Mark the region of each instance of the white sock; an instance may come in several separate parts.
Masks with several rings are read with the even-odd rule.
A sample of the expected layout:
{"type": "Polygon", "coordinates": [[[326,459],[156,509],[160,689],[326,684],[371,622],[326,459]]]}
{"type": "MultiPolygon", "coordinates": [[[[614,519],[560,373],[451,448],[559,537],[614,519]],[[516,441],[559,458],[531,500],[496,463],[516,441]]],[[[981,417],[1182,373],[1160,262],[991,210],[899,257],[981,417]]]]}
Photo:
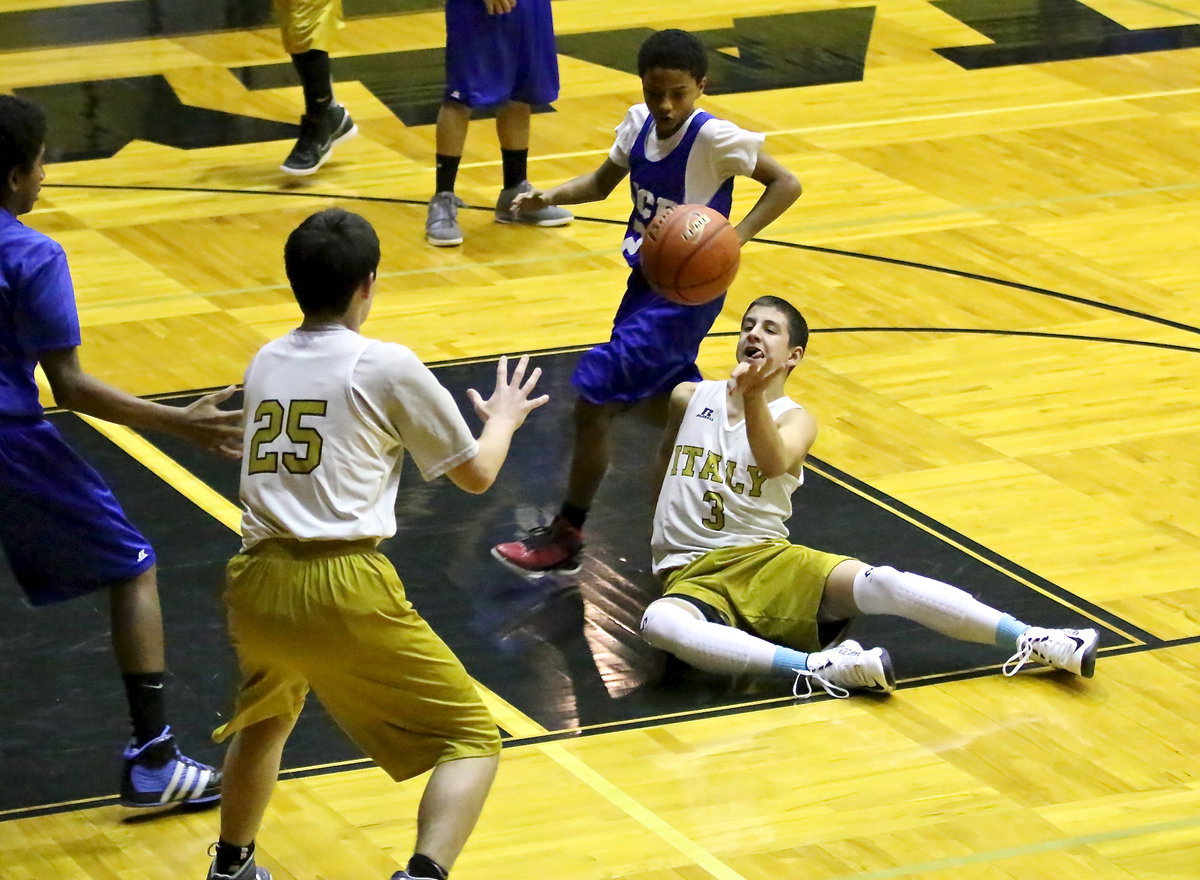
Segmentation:
{"type": "Polygon", "coordinates": [[[641,634],[649,644],[674,655],[692,666],[704,671],[731,675],[746,674],[767,674],[773,672],[776,648],[774,644],[732,627],[703,620],[698,609],[683,606],[675,600],[659,599],[648,606],[641,622],[641,634]]]}
{"type": "Polygon", "coordinates": [[[942,582],[913,573],[899,571],[889,566],[875,566],[859,572],[853,584],[853,594],[856,605],[864,614],[891,614],[911,620],[940,633],[960,640],[995,645],[998,628],[1006,615],[978,601],[965,591],[942,582]]]}

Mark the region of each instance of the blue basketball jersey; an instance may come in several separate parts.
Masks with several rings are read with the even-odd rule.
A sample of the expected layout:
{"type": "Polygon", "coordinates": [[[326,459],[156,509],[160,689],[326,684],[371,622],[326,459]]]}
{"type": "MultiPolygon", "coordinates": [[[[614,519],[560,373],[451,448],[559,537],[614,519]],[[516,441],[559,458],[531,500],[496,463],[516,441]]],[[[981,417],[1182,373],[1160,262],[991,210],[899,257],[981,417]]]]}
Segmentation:
{"type": "Polygon", "coordinates": [[[650,160],[646,154],[646,140],[653,133],[656,124],[652,115],[647,117],[630,152],[629,162],[631,195],[633,203],[623,247],[623,254],[630,266],[638,265],[638,252],[645,229],[656,217],[681,204],[705,204],[728,218],[732,205],[733,177],[726,179],[713,194],[687,192],[688,165],[691,160],[708,161],[708,157],[692,155],[699,131],[714,116],[704,111],[696,111],[687,124],[687,130],[681,141],[664,157],[658,160],[650,160]]]}
{"type": "Polygon", "coordinates": [[[42,414],[34,372],[40,351],[77,347],[80,343],[80,333],[73,288],[64,252],[58,244],[43,234],[26,226],[6,210],[0,209],[0,417],[36,417],[42,414]]]}

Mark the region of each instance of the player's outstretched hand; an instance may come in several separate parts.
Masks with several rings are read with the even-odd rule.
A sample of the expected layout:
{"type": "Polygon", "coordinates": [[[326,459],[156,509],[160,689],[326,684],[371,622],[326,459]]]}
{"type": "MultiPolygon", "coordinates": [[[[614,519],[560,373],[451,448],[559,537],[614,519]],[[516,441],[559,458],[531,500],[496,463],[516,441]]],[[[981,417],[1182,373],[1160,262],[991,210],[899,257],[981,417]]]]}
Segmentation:
{"type": "Polygon", "coordinates": [[[226,458],[236,459],[241,457],[243,441],[243,414],[241,410],[221,410],[218,405],[230,398],[236,391],[236,386],[230,386],[222,390],[205,395],[182,410],[182,422],[178,433],[198,445],[226,458]]]}
{"type": "Polygon", "coordinates": [[[542,373],[541,367],[537,367],[526,377],[529,359],[525,354],[519,360],[510,378],[508,372],[508,358],[502,355],[498,360],[495,390],[486,401],[473,387],[466,392],[478,416],[485,422],[495,418],[510,419],[513,423],[513,430],[521,426],[529,413],[547,402],[550,396],[544,394],[535,398],[530,397],[542,373]]]}
{"type": "Polygon", "coordinates": [[[756,358],[738,363],[734,368],[728,381],[729,393],[739,393],[745,396],[763,393],[772,378],[784,368],[783,364],[770,365],[766,359],[760,359],[756,358]]]}
{"type": "Polygon", "coordinates": [[[535,188],[518,194],[513,199],[510,210],[514,217],[524,213],[532,213],[553,206],[543,191],[535,188]]]}

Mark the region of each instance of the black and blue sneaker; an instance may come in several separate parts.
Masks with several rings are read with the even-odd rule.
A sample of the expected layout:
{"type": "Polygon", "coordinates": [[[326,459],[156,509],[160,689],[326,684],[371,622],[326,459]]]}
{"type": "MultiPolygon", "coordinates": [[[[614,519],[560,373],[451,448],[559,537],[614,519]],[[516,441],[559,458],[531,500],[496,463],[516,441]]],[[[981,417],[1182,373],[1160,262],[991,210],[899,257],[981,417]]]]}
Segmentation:
{"type": "Polygon", "coordinates": [[[184,756],[179,750],[168,725],[158,737],[137,748],[132,742],[124,751],[120,802],[123,806],[139,808],[164,806],[183,803],[202,804],[219,800],[221,792],[221,773],[215,768],[184,756]]]}

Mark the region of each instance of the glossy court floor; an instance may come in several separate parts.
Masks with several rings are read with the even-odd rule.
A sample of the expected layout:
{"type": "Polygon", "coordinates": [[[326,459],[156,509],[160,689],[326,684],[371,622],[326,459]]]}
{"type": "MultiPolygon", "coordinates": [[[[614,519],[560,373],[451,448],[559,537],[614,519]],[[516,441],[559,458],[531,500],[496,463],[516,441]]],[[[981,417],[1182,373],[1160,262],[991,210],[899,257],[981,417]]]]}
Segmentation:
{"type": "MultiPolygon", "coordinates": [[[[332,204],[363,212],[382,236],[381,295],[366,332],[412,346],[465,406],[464,388],[486,382],[497,355],[536,352],[553,400],[518,435],[509,469],[482,499],[406,473],[391,554],[418,606],[463,659],[504,730],[506,749],[496,789],[453,877],[684,878],[1200,878],[1200,700],[1200,475],[1196,402],[1200,386],[1200,147],[1200,4],[1126,0],[643,3],[555,2],[563,94],[535,117],[530,178],[553,184],[599,164],[625,108],[640,99],[632,59],[649,30],[673,25],[699,32],[710,50],[713,84],[702,107],[767,135],[766,148],[802,178],[805,195],[753,244],[699,362],[708,377],[726,374],[740,311],[758,293],[782,294],[804,309],[815,334],[788,391],[815,413],[822,429],[791,527],[796,541],[948,579],[1033,623],[1098,626],[1104,635],[1095,679],[1081,682],[1035,671],[1004,679],[1004,652],[946,641],[893,618],[857,622],[855,636],[890,649],[902,684],[893,698],[795,701],[785,683],[722,680],[669,665],[635,636],[640,610],[656,593],[646,554],[655,427],[630,420],[590,524],[581,576],[530,585],[493,565],[486,549],[555,509],[566,476],[571,367],[579,351],[605,338],[623,285],[618,238],[629,204],[622,188],[560,230],[513,229],[490,222],[501,170],[492,122],[473,123],[460,179],[465,245],[436,251],[422,241],[444,41],[440,5],[419,0],[350,0],[334,64],[337,93],[362,130],[314,177],[290,181],[276,170],[294,137],[301,99],[264,2],[0,0],[0,87],[40,101],[51,115],[48,180],[28,223],[61,241],[72,261],[89,370],[133,392],[181,401],[238,380],[255,348],[297,322],[280,263],[283,238],[306,214],[332,204]]],[[[215,812],[130,816],[112,798],[126,722],[100,597],[34,612],[0,568],[0,820],[0,875],[9,878],[201,877],[215,812]]],[[[218,606],[223,562],[237,548],[236,469],[176,442],[56,413],[50,417],[103,472],[160,553],[173,720],[188,751],[219,761],[205,734],[228,714],[235,673],[218,606]]],[[[408,857],[420,781],[392,785],[311,705],[285,757],[286,770],[260,838],[261,861],[283,880],[386,877],[408,857]]],[[[734,219],[752,205],[757,185],[738,183],[734,219]]]]}

